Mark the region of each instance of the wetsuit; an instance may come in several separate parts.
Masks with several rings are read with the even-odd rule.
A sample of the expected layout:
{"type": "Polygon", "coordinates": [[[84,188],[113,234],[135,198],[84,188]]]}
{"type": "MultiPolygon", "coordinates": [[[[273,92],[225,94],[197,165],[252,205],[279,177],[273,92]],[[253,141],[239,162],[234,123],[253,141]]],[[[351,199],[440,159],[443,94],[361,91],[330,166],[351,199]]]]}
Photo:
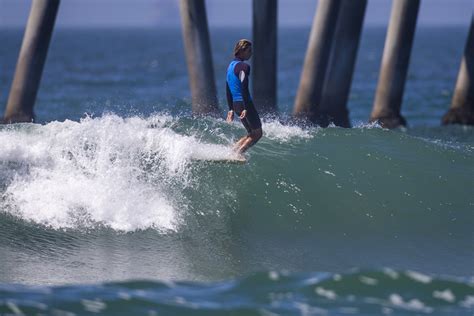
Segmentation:
{"type": "Polygon", "coordinates": [[[261,128],[261,121],[253,103],[249,91],[249,84],[250,66],[237,58],[228,65],[226,80],[226,94],[229,111],[233,110],[239,117],[243,110],[247,110],[246,118],[240,120],[249,134],[254,130],[261,128]]]}

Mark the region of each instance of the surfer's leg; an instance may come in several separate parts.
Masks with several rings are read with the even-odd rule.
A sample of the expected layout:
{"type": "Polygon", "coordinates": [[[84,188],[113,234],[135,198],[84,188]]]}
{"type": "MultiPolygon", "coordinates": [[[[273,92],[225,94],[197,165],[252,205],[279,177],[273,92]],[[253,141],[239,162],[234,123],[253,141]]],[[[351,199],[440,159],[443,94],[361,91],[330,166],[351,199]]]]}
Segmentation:
{"type": "Polygon", "coordinates": [[[235,143],[234,148],[238,149],[239,148],[242,146],[243,142],[247,140],[250,137],[247,135],[241,138],[235,143]]]}
{"type": "Polygon", "coordinates": [[[261,138],[263,133],[261,128],[257,128],[259,129],[252,130],[249,134],[245,139],[243,139],[241,144],[238,148],[238,153],[243,153],[256,143],[261,138]]]}
{"type": "Polygon", "coordinates": [[[254,104],[250,104],[247,111],[247,116],[243,119],[241,121],[247,130],[248,132],[246,139],[242,141],[238,150],[239,153],[243,153],[256,143],[262,136],[262,124],[259,116],[253,105],[254,104]]]}
{"type": "MultiPolygon", "coordinates": [[[[244,143],[248,141],[251,136],[252,130],[252,129],[247,119],[243,118],[245,119],[241,119],[241,121],[247,132],[247,135],[239,139],[234,146],[234,150],[240,152],[240,149],[244,143]]],[[[240,113],[237,114],[240,115],[240,113]]]]}

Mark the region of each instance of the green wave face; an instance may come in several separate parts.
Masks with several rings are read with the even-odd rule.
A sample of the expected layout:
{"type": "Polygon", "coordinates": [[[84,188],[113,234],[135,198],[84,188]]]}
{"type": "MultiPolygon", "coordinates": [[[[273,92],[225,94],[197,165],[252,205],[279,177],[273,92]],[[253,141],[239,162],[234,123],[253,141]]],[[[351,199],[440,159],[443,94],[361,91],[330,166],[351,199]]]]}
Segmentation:
{"type": "Polygon", "coordinates": [[[391,131],[375,128],[297,130],[292,137],[275,136],[273,123],[269,123],[269,135],[249,152],[249,164],[245,166],[233,166],[209,164],[192,168],[193,179],[199,179],[187,197],[194,211],[229,213],[236,224],[249,229],[276,231],[324,231],[339,235],[380,233],[397,235],[410,234],[441,236],[462,236],[468,233],[473,222],[474,192],[472,186],[474,167],[471,143],[453,143],[435,141],[397,131],[391,131]]]}

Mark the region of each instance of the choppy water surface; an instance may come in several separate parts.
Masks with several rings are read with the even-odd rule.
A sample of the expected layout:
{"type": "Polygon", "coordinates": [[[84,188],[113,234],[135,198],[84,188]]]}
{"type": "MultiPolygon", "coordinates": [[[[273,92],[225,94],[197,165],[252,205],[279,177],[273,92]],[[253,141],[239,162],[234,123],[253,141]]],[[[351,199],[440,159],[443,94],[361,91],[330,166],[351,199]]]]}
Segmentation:
{"type": "Polygon", "coordinates": [[[10,286],[5,290],[0,285],[0,296],[14,294],[14,299],[6,300],[6,304],[0,305],[0,313],[24,312],[30,314],[62,314],[66,313],[113,315],[144,314],[178,315],[183,314],[214,315],[330,315],[422,315],[435,313],[439,315],[470,315],[474,306],[474,300],[472,284],[457,280],[437,279],[412,271],[402,272],[386,269],[382,271],[355,271],[344,274],[296,274],[290,275],[273,272],[255,274],[242,279],[208,284],[169,282],[134,281],[79,287],[63,286],[54,288],[38,287],[10,286]]]}
{"type": "MultiPolygon", "coordinates": [[[[0,314],[60,314],[66,312],[78,314],[236,314],[240,315],[349,314],[449,314],[470,315],[474,312],[474,188],[474,129],[460,126],[439,127],[439,118],[448,106],[465,34],[457,28],[440,34],[457,45],[435,53],[433,30],[421,29],[413,64],[427,63],[412,69],[407,86],[405,114],[411,126],[407,129],[391,131],[365,123],[370,108],[383,41],[383,29],[368,30],[363,41],[350,104],[354,128],[302,128],[271,119],[264,120],[264,138],[249,152],[247,165],[233,165],[205,162],[205,158],[231,158],[233,142],[245,132],[238,122],[228,125],[220,119],[190,117],[185,64],[179,62],[182,46],[167,33],[68,31],[55,35],[38,100],[37,112],[39,124],[0,125],[0,314]],[[157,38],[176,46],[149,46],[157,38]],[[102,39],[94,46],[82,45],[95,37],[102,39]],[[432,57],[423,59],[419,52],[424,50],[432,57]],[[434,64],[445,64],[444,71],[434,64]]],[[[280,57],[280,110],[287,115],[296,88],[306,33],[288,29],[293,46],[280,57]]],[[[225,66],[228,37],[214,33],[216,70],[225,66]]],[[[13,70],[14,50],[0,47],[2,62],[9,61],[0,75],[4,83],[13,70]]],[[[10,31],[0,34],[11,48],[18,47],[18,32],[10,31]]]]}

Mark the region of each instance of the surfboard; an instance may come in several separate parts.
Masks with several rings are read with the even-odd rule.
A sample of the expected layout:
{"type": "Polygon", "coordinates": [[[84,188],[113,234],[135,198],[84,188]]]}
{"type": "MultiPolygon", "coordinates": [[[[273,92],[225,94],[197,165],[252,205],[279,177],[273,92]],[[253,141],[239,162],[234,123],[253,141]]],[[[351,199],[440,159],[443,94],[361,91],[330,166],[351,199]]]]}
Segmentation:
{"type": "Polygon", "coordinates": [[[200,158],[193,157],[192,160],[199,161],[215,163],[234,164],[243,164],[247,163],[247,159],[244,156],[240,155],[235,155],[237,156],[225,157],[198,157],[200,158]]]}

